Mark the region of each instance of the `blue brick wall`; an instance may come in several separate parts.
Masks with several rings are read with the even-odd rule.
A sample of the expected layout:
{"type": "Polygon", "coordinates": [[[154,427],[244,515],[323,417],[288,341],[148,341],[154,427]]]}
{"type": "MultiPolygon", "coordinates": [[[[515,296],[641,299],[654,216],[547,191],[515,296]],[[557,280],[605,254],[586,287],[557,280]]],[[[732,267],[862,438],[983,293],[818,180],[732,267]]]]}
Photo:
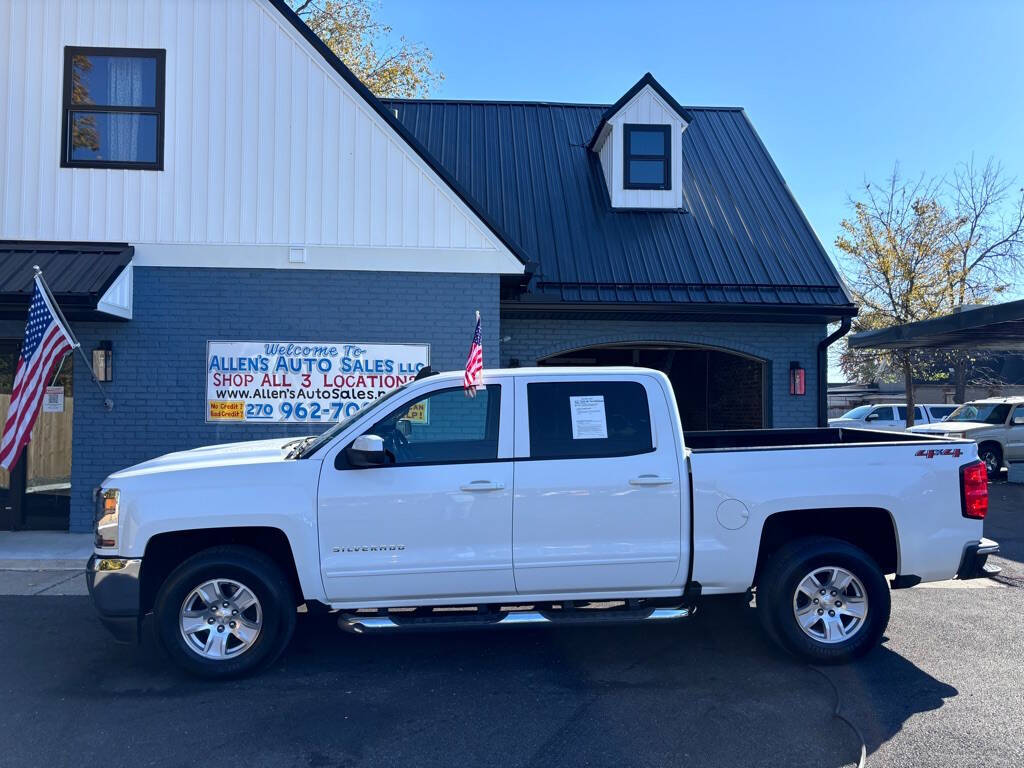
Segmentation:
{"type": "MultiPolygon", "coordinates": [[[[307,425],[205,423],[206,342],[212,339],[270,341],[343,341],[391,343],[430,343],[434,369],[462,369],[471,336],[474,310],[482,310],[486,368],[505,366],[514,357],[527,366],[544,357],[588,346],[620,342],[681,342],[729,350],[772,361],[772,414],[775,427],[814,426],[817,416],[816,345],[825,335],[825,325],[718,322],[623,321],[512,316],[499,317],[497,276],[416,273],[154,268],[135,268],[134,320],[72,324],[87,354],[102,340],[111,340],[114,352],[114,380],[108,386],[115,408],[107,412],[83,362],[76,358],[72,477],[71,529],[77,532],[92,528],[91,492],[110,472],[167,452],[223,442],[311,433],[307,425]],[[807,395],[797,398],[788,394],[788,361],[801,360],[806,370],[807,395]]],[[[24,326],[21,321],[0,321],[0,337],[21,338],[24,326]]]]}
{"type": "Polygon", "coordinates": [[[825,324],[802,324],[715,322],[629,321],[528,317],[513,315],[501,319],[502,346],[500,351],[502,365],[508,365],[512,358],[518,359],[521,366],[529,366],[548,356],[595,345],[635,342],[672,342],[693,344],[742,353],[772,362],[772,427],[809,427],[817,425],[817,343],[827,335],[825,324]],[[789,361],[800,361],[806,372],[806,396],[789,395],[789,361]]]}
{"type": "MultiPolygon", "coordinates": [[[[167,452],[223,442],[305,434],[318,431],[309,425],[205,423],[206,344],[208,340],[385,342],[431,344],[431,364],[436,370],[462,369],[472,335],[475,309],[481,310],[486,350],[499,348],[498,280],[497,276],[422,273],[151,268],[136,268],[134,272],[134,317],[130,322],[74,323],[73,328],[87,353],[102,339],[113,342],[114,380],[108,386],[115,410],[107,412],[82,360],[76,360],[72,474],[71,531],[90,530],[92,523],[91,492],[110,472],[167,452]]],[[[18,323],[13,335],[20,337],[23,326],[18,323]]]]}

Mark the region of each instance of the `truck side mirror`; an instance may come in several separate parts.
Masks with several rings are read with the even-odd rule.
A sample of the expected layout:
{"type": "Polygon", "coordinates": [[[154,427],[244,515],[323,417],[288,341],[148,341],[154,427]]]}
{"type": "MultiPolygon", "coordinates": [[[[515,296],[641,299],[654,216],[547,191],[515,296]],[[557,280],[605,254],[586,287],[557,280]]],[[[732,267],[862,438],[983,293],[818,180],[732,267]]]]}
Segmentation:
{"type": "Polygon", "coordinates": [[[880,415],[877,413],[870,413],[865,417],[865,421],[874,421],[879,419],[880,415]]]}
{"type": "Polygon", "coordinates": [[[1016,426],[1019,425],[1024,425],[1024,413],[1019,415],[1014,415],[1012,421],[1012,425],[1016,426]]]}
{"type": "Polygon", "coordinates": [[[346,455],[351,466],[356,467],[367,467],[384,465],[386,461],[386,455],[382,438],[376,435],[368,434],[357,437],[346,450],[346,455]]]}

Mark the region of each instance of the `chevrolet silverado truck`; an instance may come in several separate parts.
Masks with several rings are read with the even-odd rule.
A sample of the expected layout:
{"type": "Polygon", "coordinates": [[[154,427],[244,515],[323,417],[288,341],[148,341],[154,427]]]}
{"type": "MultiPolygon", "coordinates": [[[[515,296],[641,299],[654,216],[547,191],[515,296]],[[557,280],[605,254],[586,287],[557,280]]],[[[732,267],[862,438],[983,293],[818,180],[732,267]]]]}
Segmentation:
{"type": "Polygon", "coordinates": [[[484,372],[483,385],[466,395],[461,373],[425,374],[315,437],[226,444],[169,454],[111,474],[96,492],[95,551],[87,567],[88,587],[103,622],[122,640],[138,639],[143,616],[152,615],[156,635],[173,661],[190,673],[215,678],[238,676],[269,664],[287,648],[299,609],[336,612],[341,628],[365,634],[429,628],[674,620],[691,614],[702,596],[745,594],[756,597],[757,612],[768,635],[792,654],[816,662],[838,662],[859,656],[878,644],[890,617],[890,591],[924,581],[978,577],[997,544],[981,535],[988,502],[985,469],[969,440],[843,429],[784,429],[683,434],[671,382],[661,372],[636,368],[524,368],[484,372]]]}

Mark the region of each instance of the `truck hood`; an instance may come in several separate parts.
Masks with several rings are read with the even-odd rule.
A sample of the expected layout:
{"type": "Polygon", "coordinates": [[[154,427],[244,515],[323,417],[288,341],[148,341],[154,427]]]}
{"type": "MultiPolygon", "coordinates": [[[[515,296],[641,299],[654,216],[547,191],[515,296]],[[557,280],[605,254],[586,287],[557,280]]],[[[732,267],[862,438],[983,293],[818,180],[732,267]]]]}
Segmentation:
{"type": "Polygon", "coordinates": [[[828,425],[831,427],[843,427],[866,426],[866,422],[861,420],[841,418],[833,418],[828,420],[828,425]]]}
{"type": "Polygon", "coordinates": [[[931,424],[912,427],[909,431],[917,433],[934,434],[944,434],[957,435],[972,430],[989,428],[995,425],[976,422],[939,422],[931,424]]]}
{"type": "Polygon", "coordinates": [[[283,461],[291,446],[304,438],[289,437],[230,443],[202,447],[184,451],[169,453],[113,473],[107,480],[115,480],[127,477],[175,471],[283,461]]]}

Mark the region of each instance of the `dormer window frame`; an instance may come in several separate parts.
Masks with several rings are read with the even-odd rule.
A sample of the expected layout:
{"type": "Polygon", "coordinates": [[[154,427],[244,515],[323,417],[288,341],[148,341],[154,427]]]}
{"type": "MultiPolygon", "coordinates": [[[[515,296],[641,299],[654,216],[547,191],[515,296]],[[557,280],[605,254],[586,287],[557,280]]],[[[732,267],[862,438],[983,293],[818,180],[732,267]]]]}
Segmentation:
{"type": "Polygon", "coordinates": [[[626,123],[623,126],[623,188],[630,190],[671,190],[672,164],[672,124],[626,123]],[[631,140],[633,132],[662,132],[664,136],[664,153],[658,154],[643,154],[631,152],[631,140]],[[635,160],[658,161],[662,162],[663,168],[663,180],[659,182],[652,182],[632,181],[630,175],[630,163],[635,160]]]}

